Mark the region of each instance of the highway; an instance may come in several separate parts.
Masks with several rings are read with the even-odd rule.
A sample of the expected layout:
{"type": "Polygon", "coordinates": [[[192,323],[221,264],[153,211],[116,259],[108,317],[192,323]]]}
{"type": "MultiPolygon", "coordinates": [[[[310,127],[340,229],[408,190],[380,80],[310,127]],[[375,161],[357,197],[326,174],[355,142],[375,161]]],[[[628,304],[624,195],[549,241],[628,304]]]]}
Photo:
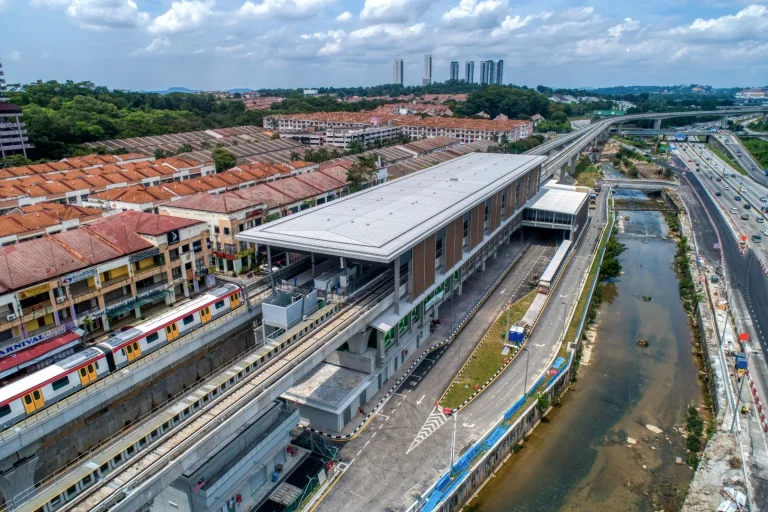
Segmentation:
{"type": "Polygon", "coordinates": [[[759,208],[764,202],[761,198],[768,198],[768,189],[757,183],[739,174],[710,151],[702,146],[693,147],[687,144],[681,144],[678,151],[688,169],[695,173],[714,197],[715,203],[725,211],[730,220],[730,224],[734,227],[739,235],[744,234],[749,238],[748,243],[756,252],[758,256],[764,263],[768,264],[768,236],[765,232],[768,228],[768,223],[759,208]],[[752,235],[761,235],[764,239],[761,243],[753,243],[752,235]],[[697,162],[701,171],[695,172],[697,162]],[[745,204],[750,204],[752,208],[746,209],[745,204]],[[763,218],[763,223],[757,220],[763,218]]]}
{"type": "Polygon", "coordinates": [[[749,176],[759,183],[768,186],[768,178],[760,165],[751,155],[736,136],[728,132],[722,132],[714,134],[715,138],[728,148],[728,156],[734,160],[746,170],[749,176]]]}

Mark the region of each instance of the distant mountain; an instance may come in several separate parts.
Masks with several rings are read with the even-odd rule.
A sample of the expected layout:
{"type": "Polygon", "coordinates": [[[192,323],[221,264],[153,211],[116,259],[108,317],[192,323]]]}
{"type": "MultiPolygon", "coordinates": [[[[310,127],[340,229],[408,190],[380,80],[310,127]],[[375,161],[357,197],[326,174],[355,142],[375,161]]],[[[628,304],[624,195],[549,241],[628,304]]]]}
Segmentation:
{"type": "MultiPolygon", "coordinates": [[[[192,94],[202,92],[202,90],[186,88],[187,87],[170,87],[164,90],[142,91],[143,92],[147,92],[160,94],[181,93],[192,94]]],[[[233,88],[225,90],[231,94],[238,93],[250,92],[254,89],[246,88],[233,88]]]]}
{"type": "Polygon", "coordinates": [[[247,88],[233,88],[231,89],[226,89],[226,92],[233,93],[231,94],[238,93],[242,93],[255,91],[253,89],[247,88]]]}

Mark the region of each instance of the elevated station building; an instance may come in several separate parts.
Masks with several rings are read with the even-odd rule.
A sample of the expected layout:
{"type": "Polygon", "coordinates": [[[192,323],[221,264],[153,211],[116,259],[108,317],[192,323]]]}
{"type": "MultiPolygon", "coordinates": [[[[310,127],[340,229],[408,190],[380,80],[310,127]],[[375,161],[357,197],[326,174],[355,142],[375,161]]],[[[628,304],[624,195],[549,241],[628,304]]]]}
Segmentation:
{"type": "Polygon", "coordinates": [[[338,432],[403,363],[409,353],[420,347],[429,335],[430,321],[439,318],[439,306],[454,294],[461,294],[463,282],[486,263],[521,225],[522,213],[533,197],[540,197],[540,172],[546,157],[473,153],[337,200],[242,232],[236,237],[243,241],[267,246],[268,255],[287,250],[334,261],[332,268],[314,276],[314,284],[321,297],[342,297],[376,279],[386,278],[391,284],[392,304],[369,318],[363,329],[339,339],[337,349],[304,378],[283,394],[284,399],[299,406],[301,416],[317,427],[338,432]]]}

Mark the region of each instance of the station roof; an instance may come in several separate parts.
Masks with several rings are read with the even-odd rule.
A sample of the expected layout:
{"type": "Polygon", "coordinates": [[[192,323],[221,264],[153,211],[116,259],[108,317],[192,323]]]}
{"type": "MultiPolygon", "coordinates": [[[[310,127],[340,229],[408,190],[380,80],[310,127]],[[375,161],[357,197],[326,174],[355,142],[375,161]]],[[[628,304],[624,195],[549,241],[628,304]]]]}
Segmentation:
{"type": "Polygon", "coordinates": [[[523,174],[541,164],[546,158],[540,156],[472,153],[409,175],[242,232],[236,238],[246,241],[297,250],[357,258],[368,261],[389,262],[403,252],[514,181],[523,174]]]}
{"type": "Polygon", "coordinates": [[[537,210],[575,215],[588,196],[588,192],[577,190],[580,188],[587,190],[583,187],[573,187],[557,185],[545,185],[529,202],[526,208],[537,210]]]}

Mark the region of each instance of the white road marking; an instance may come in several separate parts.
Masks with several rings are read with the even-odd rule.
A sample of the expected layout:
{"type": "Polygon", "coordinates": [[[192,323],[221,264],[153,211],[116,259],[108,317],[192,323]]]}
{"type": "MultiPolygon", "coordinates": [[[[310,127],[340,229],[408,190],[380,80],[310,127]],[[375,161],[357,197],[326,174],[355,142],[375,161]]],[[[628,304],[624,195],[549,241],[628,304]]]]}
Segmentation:
{"type": "Polygon", "coordinates": [[[421,443],[445,423],[449,419],[442,413],[442,409],[435,407],[414,439],[406,454],[410,453],[413,449],[421,443]]]}
{"type": "Polygon", "coordinates": [[[426,395],[424,394],[418,401],[417,399],[416,405],[420,405],[424,399],[426,395]]]}

